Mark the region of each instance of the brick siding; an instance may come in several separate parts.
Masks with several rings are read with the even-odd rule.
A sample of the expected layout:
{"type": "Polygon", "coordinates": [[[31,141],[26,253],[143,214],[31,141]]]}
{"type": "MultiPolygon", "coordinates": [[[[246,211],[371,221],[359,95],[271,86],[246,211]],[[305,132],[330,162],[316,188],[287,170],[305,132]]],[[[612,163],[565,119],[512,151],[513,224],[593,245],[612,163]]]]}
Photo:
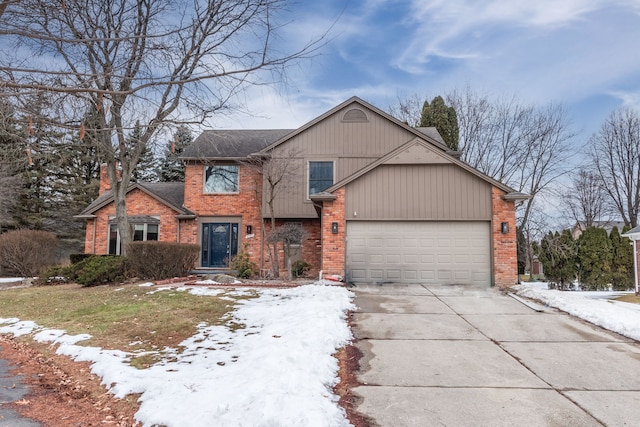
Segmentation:
{"type": "MultiPolygon", "coordinates": [[[[239,238],[238,251],[243,251],[246,243],[246,248],[252,261],[259,265],[262,240],[262,227],[261,204],[262,176],[255,168],[244,165],[239,165],[239,192],[235,194],[208,194],[204,193],[205,171],[205,165],[193,163],[186,165],[185,176],[185,207],[197,213],[199,217],[240,217],[239,238]],[[251,224],[253,237],[247,238],[246,228],[251,224]]],[[[191,226],[183,234],[183,241],[201,244],[198,240],[200,221],[191,226]]]]}
{"type": "Polygon", "coordinates": [[[345,208],[345,187],[336,190],[333,194],[338,197],[334,201],[324,202],[322,212],[322,267],[323,275],[339,275],[344,277],[345,272],[346,252],[346,246],[345,235],[346,231],[345,208]],[[338,233],[333,235],[332,228],[332,222],[338,223],[338,233]]]}
{"type": "Polygon", "coordinates": [[[493,255],[494,282],[496,286],[503,287],[508,287],[517,283],[517,247],[515,209],[515,202],[511,201],[506,201],[501,198],[506,193],[496,187],[492,187],[492,233],[493,255]],[[508,223],[509,231],[507,234],[503,234],[501,228],[502,221],[508,223]]]}
{"type": "MultiPolygon", "coordinates": [[[[135,189],[126,195],[127,213],[129,216],[136,215],[143,215],[156,216],[160,218],[159,235],[159,240],[167,242],[178,242],[178,222],[175,211],[139,189],[135,189]]],[[[108,250],[109,230],[109,218],[115,216],[115,204],[111,203],[95,213],[97,218],[87,221],[85,240],[85,253],[107,254],[108,250]],[[93,243],[94,227],[95,223],[95,247],[93,243]]],[[[181,233],[185,230],[180,230],[181,233]]]]}

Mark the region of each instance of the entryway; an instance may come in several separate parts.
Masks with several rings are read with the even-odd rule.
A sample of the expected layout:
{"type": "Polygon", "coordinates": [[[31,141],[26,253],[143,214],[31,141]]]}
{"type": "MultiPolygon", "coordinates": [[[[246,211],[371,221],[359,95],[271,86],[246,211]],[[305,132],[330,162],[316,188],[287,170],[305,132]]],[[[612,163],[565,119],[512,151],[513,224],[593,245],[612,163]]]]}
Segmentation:
{"type": "Polygon", "coordinates": [[[202,267],[227,268],[232,258],[237,255],[238,249],[238,235],[239,223],[215,222],[202,224],[202,267]]]}

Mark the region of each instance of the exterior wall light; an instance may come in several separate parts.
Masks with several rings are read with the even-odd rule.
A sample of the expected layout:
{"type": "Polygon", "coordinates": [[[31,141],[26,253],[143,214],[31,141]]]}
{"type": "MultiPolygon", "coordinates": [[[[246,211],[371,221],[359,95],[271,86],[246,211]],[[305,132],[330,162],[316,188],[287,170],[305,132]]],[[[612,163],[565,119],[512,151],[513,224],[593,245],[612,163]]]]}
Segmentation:
{"type": "Polygon", "coordinates": [[[336,222],[332,222],[332,228],[331,226],[332,234],[338,234],[338,223],[336,222]]]}
{"type": "Polygon", "coordinates": [[[249,235],[253,234],[252,231],[253,231],[252,229],[252,225],[247,225],[246,228],[246,234],[249,235]]]}
{"type": "Polygon", "coordinates": [[[501,222],[501,233],[504,234],[508,234],[509,232],[509,223],[507,222],[501,222]]]}

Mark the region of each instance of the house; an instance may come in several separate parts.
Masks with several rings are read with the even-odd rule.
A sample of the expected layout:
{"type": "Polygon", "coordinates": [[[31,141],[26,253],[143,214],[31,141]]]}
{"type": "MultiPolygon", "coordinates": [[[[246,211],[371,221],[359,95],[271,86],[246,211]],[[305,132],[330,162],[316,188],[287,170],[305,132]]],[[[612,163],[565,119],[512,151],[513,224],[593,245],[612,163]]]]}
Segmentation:
{"type": "MultiPolygon", "coordinates": [[[[515,203],[528,197],[470,167],[445,145],[435,129],[410,127],[357,97],[353,97],[299,128],[283,130],[206,130],[182,154],[186,167],[184,183],[150,184],[140,183],[132,185],[127,195],[127,210],[138,239],[173,241],[202,245],[197,269],[227,269],[229,261],[240,251],[246,251],[252,260],[265,269],[269,264],[264,236],[269,230],[270,198],[278,225],[292,222],[302,225],[308,236],[300,245],[300,255],[315,271],[342,276],[354,283],[418,282],[443,284],[512,285],[517,282],[515,203]],[[282,163],[291,174],[277,192],[271,192],[267,172],[282,163]]],[[[87,220],[85,252],[90,253],[118,253],[117,231],[113,225],[114,209],[113,200],[105,184],[99,197],[78,216],[87,220]]]]}
{"type": "MultiPolygon", "coordinates": [[[[625,223],[621,221],[593,221],[592,226],[604,229],[607,233],[609,235],[615,226],[621,233],[625,225],[625,223]]],[[[584,231],[588,228],[585,221],[579,221],[571,228],[571,233],[574,240],[577,240],[584,231]]]]}
{"type": "Polygon", "coordinates": [[[634,265],[635,291],[636,295],[640,295],[640,249],[638,243],[640,239],[640,226],[637,226],[621,235],[624,237],[628,237],[633,243],[634,265]]]}

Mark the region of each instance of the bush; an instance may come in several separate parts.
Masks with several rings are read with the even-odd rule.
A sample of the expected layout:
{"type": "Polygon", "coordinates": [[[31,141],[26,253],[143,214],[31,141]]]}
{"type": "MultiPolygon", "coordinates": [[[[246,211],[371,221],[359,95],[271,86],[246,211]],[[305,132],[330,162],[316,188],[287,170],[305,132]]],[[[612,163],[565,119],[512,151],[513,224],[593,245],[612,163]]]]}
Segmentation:
{"type": "Polygon", "coordinates": [[[240,252],[237,256],[233,258],[230,264],[230,268],[237,271],[237,277],[242,278],[249,278],[255,275],[258,271],[257,266],[254,262],[250,261],[250,256],[247,250],[247,246],[245,245],[244,251],[240,252]]]}
{"type": "Polygon", "coordinates": [[[73,281],[84,286],[92,286],[123,281],[126,277],[126,258],[121,256],[111,255],[93,255],[77,263],[67,267],[68,274],[66,276],[69,281],[73,281]]]}
{"type": "Polygon", "coordinates": [[[59,241],[53,233],[41,231],[23,229],[21,230],[10,231],[0,235],[0,269],[6,274],[10,274],[27,277],[32,277],[38,275],[41,271],[50,266],[56,264],[56,259],[59,241]]]}
{"type": "Polygon", "coordinates": [[[127,248],[128,264],[129,273],[133,276],[151,280],[157,280],[175,277],[185,276],[193,269],[199,253],[200,249],[199,245],[152,241],[137,241],[129,244],[127,248]]]}
{"type": "Polygon", "coordinates": [[[75,264],[89,257],[94,256],[91,254],[79,253],[69,254],[70,264],[75,264]]]}
{"type": "Polygon", "coordinates": [[[294,277],[301,277],[305,275],[310,269],[310,265],[306,262],[302,260],[298,260],[292,264],[292,273],[294,277]]]}

